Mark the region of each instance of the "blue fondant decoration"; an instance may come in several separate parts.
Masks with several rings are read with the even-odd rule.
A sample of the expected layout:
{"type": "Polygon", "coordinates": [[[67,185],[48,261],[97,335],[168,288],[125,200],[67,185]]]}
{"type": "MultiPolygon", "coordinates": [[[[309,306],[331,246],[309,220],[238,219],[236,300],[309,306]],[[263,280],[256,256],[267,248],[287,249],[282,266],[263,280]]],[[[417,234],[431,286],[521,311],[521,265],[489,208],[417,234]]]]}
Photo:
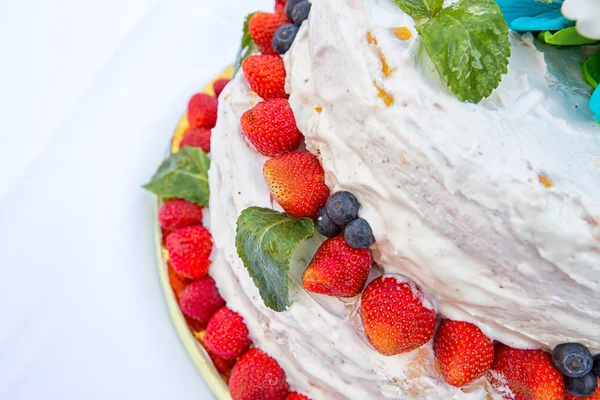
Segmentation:
{"type": "Polygon", "coordinates": [[[594,112],[594,116],[597,121],[600,121],[600,84],[595,90],[590,100],[590,107],[593,112],[594,112]]]}
{"type": "Polygon", "coordinates": [[[510,28],[515,31],[542,31],[546,30],[553,31],[563,29],[574,25],[574,21],[571,21],[563,17],[560,10],[563,0],[547,0],[543,1],[537,0],[495,0],[499,6],[510,28]]]}

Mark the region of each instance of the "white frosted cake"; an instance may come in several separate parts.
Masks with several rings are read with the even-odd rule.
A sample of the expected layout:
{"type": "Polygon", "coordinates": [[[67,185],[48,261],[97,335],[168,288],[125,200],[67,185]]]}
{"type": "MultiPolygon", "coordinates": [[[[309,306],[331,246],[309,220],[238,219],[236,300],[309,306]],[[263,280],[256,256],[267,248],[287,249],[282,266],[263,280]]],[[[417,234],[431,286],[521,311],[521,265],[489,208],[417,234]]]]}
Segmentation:
{"type": "MultiPolygon", "coordinates": [[[[287,73],[286,89],[300,131],[305,135],[307,149],[321,160],[330,189],[352,191],[362,202],[361,216],[370,222],[377,241],[372,250],[375,262],[383,272],[401,274],[415,280],[433,299],[437,312],[446,317],[474,323],[490,337],[517,348],[551,348],[560,342],[580,342],[600,352],[600,222],[600,129],[590,116],[583,82],[573,73],[579,69],[577,53],[538,52],[531,36],[512,34],[509,71],[493,94],[478,105],[462,102],[443,88],[420,49],[416,33],[409,41],[398,41],[390,28],[406,25],[413,32],[413,20],[389,0],[317,0],[284,60],[287,73]],[[366,38],[370,31],[394,72],[385,78],[380,57],[366,38]],[[377,85],[395,98],[388,108],[380,98],[377,85]]],[[[357,299],[346,300],[311,294],[302,288],[300,277],[318,244],[308,243],[294,255],[299,261],[292,267],[291,306],[282,314],[265,307],[235,248],[236,218],[249,205],[281,209],[271,196],[261,171],[266,159],[250,147],[240,131],[240,116],[261,100],[249,87],[242,72],[237,74],[220,98],[218,123],[212,135],[212,164],[209,175],[211,193],[210,217],[215,246],[211,273],[228,305],[245,318],[253,342],[279,361],[292,385],[314,399],[499,399],[483,378],[466,389],[453,388],[441,381],[434,367],[431,343],[411,353],[388,357],[376,353],[364,338],[357,315],[357,299]]]]}
{"type": "Polygon", "coordinates": [[[600,249],[600,124],[600,90],[592,90],[600,81],[600,14],[591,0],[571,0],[561,16],[561,1],[507,0],[331,0],[276,0],[276,13],[258,13],[248,17],[241,68],[218,97],[218,118],[215,98],[195,94],[188,107],[189,131],[181,145],[203,148],[182,150],[163,163],[146,188],[168,200],[160,216],[175,294],[190,326],[228,382],[233,400],[405,399],[544,400],[600,399],[600,249]]]}

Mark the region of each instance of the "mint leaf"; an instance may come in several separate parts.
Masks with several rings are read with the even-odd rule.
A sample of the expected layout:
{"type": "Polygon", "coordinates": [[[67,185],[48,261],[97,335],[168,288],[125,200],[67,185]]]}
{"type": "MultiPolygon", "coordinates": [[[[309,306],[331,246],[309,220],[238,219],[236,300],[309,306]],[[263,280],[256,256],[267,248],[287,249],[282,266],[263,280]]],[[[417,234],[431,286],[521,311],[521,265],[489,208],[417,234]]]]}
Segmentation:
{"type": "Polygon", "coordinates": [[[143,186],[146,189],[163,198],[181,198],[204,206],[208,206],[209,196],[208,176],[207,175],[210,163],[208,156],[199,148],[187,146],[180,149],[177,153],[173,154],[161,164],[149,183],[143,186]]]}
{"type": "Polygon", "coordinates": [[[443,4],[443,0],[394,0],[394,3],[415,20],[420,20],[429,17],[433,17],[438,14],[441,9],[443,4]]]}
{"type": "Polygon", "coordinates": [[[309,238],[314,234],[314,222],[308,218],[297,219],[267,208],[250,207],[242,211],[237,220],[236,239],[236,247],[238,253],[259,291],[265,305],[278,312],[284,311],[289,304],[288,291],[288,273],[290,261],[293,253],[300,242],[309,238]]]}
{"type": "Polygon", "coordinates": [[[501,76],[507,72],[508,59],[510,55],[510,45],[508,37],[508,27],[498,5],[492,0],[463,0],[442,10],[439,14],[422,25],[416,27],[423,39],[425,48],[442,79],[460,100],[477,103],[491,94],[501,81],[501,76]]]}
{"type": "Polygon", "coordinates": [[[234,76],[241,67],[243,61],[255,50],[256,46],[249,32],[249,22],[252,17],[255,13],[247,14],[244,24],[243,29],[243,34],[240,49],[236,58],[234,66],[234,76]]]}
{"type": "Polygon", "coordinates": [[[600,85],[600,50],[596,52],[585,61],[583,65],[583,74],[586,81],[588,83],[593,87],[596,88],[600,85]]]}

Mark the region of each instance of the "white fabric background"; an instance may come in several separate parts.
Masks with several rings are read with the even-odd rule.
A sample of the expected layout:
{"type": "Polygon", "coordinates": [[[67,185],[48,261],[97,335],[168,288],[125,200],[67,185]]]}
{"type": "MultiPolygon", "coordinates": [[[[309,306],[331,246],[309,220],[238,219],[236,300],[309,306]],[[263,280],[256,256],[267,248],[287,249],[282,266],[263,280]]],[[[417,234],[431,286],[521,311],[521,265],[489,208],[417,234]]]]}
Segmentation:
{"type": "Polygon", "coordinates": [[[153,239],[153,197],[139,188],[154,172],[164,153],[170,136],[191,95],[235,59],[244,15],[257,9],[272,9],[273,0],[0,0],[0,400],[74,399],[212,399],[171,325],[158,280],[153,239]]]}

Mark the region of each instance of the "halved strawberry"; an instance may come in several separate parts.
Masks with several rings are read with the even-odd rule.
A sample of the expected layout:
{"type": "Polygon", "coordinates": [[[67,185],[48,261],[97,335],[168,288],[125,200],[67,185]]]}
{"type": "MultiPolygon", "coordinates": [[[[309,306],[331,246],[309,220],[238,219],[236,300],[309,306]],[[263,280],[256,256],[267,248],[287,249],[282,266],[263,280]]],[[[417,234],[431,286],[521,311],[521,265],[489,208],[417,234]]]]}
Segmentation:
{"type": "Polygon", "coordinates": [[[216,124],[218,103],[216,98],[203,93],[198,93],[191,97],[188,104],[188,113],[187,115],[190,128],[201,128],[212,129],[216,124]]]}
{"type": "Polygon", "coordinates": [[[233,368],[229,382],[230,393],[233,400],[284,400],[287,396],[289,387],[286,381],[286,376],[284,371],[279,365],[276,360],[272,358],[259,349],[252,348],[240,358],[233,368]]]}
{"type": "Polygon", "coordinates": [[[330,192],[324,181],[324,171],[316,157],[308,152],[299,152],[287,154],[268,160],[263,167],[264,178],[273,196],[277,201],[290,216],[316,218],[318,210],[324,206],[329,196],[330,192]]]}
{"type": "Polygon", "coordinates": [[[214,314],[209,321],[204,340],[206,346],[216,355],[226,360],[230,360],[235,359],[243,354],[249,347],[251,342],[248,336],[249,332],[243,318],[237,313],[227,307],[223,307],[214,314]]]}
{"type": "Polygon", "coordinates": [[[439,363],[442,375],[449,384],[456,387],[461,387],[469,384],[482,376],[489,370],[494,358],[494,347],[492,342],[476,325],[462,321],[444,320],[439,326],[434,338],[434,350],[436,359],[439,363]]]}
{"type": "Polygon", "coordinates": [[[278,98],[265,100],[243,114],[241,118],[241,122],[242,132],[248,140],[261,154],[272,157],[290,152],[298,148],[302,141],[303,137],[296,125],[296,121],[292,110],[287,100],[278,98]]]}
{"type": "Polygon", "coordinates": [[[341,234],[325,241],[320,247],[305,271],[302,280],[304,288],[311,292],[332,296],[343,297],[352,297],[360,294],[367,280],[372,262],[372,257],[369,249],[356,249],[349,246],[341,234]]]}
{"type": "Polygon", "coordinates": [[[182,312],[187,316],[202,323],[207,323],[210,317],[218,310],[225,305],[225,302],[219,293],[214,280],[209,276],[194,281],[187,286],[181,295],[179,302],[182,312]]]}
{"type": "Polygon", "coordinates": [[[495,356],[492,366],[485,376],[505,399],[524,400],[562,400],[565,394],[563,377],[553,364],[551,355],[541,350],[528,350],[514,349],[498,342],[495,347],[495,356]]]}
{"type": "Polygon", "coordinates": [[[412,282],[396,276],[382,276],[371,282],[364,291],[361,299],[360,314],[366,336],[373,347],[382,354],[389,356],[414,350],[428,342],[433,335],[435,326],[436,314],[429,300],[418,286],[412,282]]]}
{"type": "Polygon", "coordinates": [[[249,31],[250,35],[257,46],[261,53],[271,55],[277,54],[273,48],[272,45],[273,36],[276,30],[283,25],[290,22],[289,21],[286,16],[278,13],[273,13],[257,12],[249,19],[249,31]]]}
{"type": "Polygon", "coordinates": [[[310,400],[309,398],[303,395],[296,392],[290,392],[285,399],[286,400],[310,400]]]}
{"type": "Polygon", "coordinates": [[[290,96],[285,93],[285,85],[286,73],[283,61],[279,55],[252,55],[244,60],[242,66],[246,79],[252,90],[264,99],[275,98],[287,98],[290,96]]]}
{"type": "Polygon", "coordinates": [[[210,255],[213,247],[212,236],[207,229],[198,225],[181,228],[181,229],[171,232],[166,239],[166,246],[173,269],[183,277],[191,279],[197,279],[207,275],[210,264],[210,255]]]}

